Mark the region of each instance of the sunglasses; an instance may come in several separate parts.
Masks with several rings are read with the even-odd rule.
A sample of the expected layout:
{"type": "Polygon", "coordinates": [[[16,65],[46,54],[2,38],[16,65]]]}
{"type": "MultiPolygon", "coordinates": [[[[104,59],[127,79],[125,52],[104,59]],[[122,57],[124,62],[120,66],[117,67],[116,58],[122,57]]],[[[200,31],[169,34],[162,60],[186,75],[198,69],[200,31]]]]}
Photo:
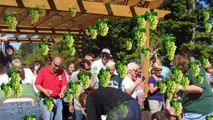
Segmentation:
{"type": "Polygon", "coordinates": [[[101,57],[104,58],[104,57],[109,58],[111,56],[102,54],[101,57]]]}
{"type": "Polygon", "coordinates": [[[155,69],[155,71],[162,71],[162,69],[155,69]]]}
{"type": "Polygon", "coordinates": [[[61,66],[56,64],[53,62],[54,66],[60,68],[61,68],[61,66]]]}

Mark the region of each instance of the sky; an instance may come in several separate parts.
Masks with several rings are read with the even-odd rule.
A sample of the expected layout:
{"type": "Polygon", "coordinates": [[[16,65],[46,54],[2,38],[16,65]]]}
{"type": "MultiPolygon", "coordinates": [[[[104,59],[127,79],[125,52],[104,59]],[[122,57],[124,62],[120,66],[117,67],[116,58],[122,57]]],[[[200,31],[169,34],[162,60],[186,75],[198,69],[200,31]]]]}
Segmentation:
{"type": "Polygon", "coordinates": [[[20,49],[19,48],[21,44],[22,43],[19,43],[15,42],[17,43],[14,42],[9,43],[16,49],[20,49]]]}

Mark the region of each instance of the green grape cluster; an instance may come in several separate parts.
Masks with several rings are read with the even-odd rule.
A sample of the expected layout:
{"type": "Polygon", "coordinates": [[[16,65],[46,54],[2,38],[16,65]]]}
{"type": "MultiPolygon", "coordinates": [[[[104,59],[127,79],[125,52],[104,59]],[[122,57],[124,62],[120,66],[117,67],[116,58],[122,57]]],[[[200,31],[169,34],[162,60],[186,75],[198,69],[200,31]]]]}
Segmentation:
{"type": "Polygon", "coordinates": [[[159,88],[161,93],[164,94],[166,92],[167,88],[165,80],[161,80],[163,81],[158,81],[157,84],[158,88],[159,88]]]}
{"type": "Polygon", "coordinates": [[[200,84],[202,84],[204,80],[204,76],[205,75],[201,74],[197,76],[198,82],[200,84]]]}
{"type": "Polygon", "coordinates": [[[1,91],[2,89],[4,93],[4,96],[9,97],[11,95],[12,91],[11,87],[10,87],[9,83],[6,84],[2,83],[1,87],[1,91]]]}
{"type": "Polygon", "coordinates": [[[110,111],[107,113],[107,117],[106,120],[117,120],[117,116],[115,111],[110,111]]]}
{"type": "Polygon", "coordinates": [[[42,54],[43,55],[47,55],[49,50],[49,48],[47,44],[42,44],[40,50],[41,48],[42,54]]]}
{"type": "Polygon", "coordinates": [[[205,21],[204,24],[205,31],[206,33],[210,33],[212,28],[212,25],[210,19],[209,21],[205,21]]]}
{"type": "Polygon", "coordinates": [[[92,38],[93,40],[97,38],[98,32],[97,27],[95,26],[93,27],[89,26],[88,29],[89,35],[91,36],[91,40],[92,38]]]}
{"type": "Polygon", "coordinates": [[[207,115],[206,118],[206,120],[213,120],[213,115],[207,115]]]}
{"type": "Polygon", "coordinates": [[[203,13],[204,21],[207,21],[210,17],[210,15],[208,11],[206,10],[204,10],[203,13]]]}
{"type": "Polygon", "coordinates": [[[125,103],[121,103],[118,107],[119,113],[120,111],[121,118],[125,118],[128,114],[128,108],[126,104],[125,103]]]}
{"type": "Polygon", "coordinates": [[[37,22],[39,18],[40,15],[39,14],[37,10],[32,10],[29,15],[32,19],[31,23],[33,24],[37,22]]]}
{"type": "Polygon", "coordinates": [[[36,114],[30,114],[32,115],[28,114],[25,114],[24,119],[25,120],[36,120],[36,114]]]}
{"type": "Polygon", "coordinates": [[[66,95],[67,100],[69,103],[72,102],[73,96],[72,92],[65,92],[65,97],[66,95]]]}
{"type": "Polygon", "coordinates": [[[138,16],[136,17],[137,23],[137,25],[140,27],[144,27],[145,29],[146,22],[145,18],[141,15],[142,16],[138,16]]]}
{"type": "Polygon", "coordinates": [[[87,71],[88,72],[82,73],[84,72],[79,72],[77,76],[79,81],[81,82],[83,88],[86,89],[90,86],[90,82],[91,80],[90,79],[91,73],[87,71]]]}
{"type": "Polygon", "coordinates": [[[63,39],[65,42],[67,47],[69,48],[73,46],[75,39],[74,41],[73,34],[71,32],[69,33],[64,33],[62,37],[63,37],[63,39]]]}
{"type": "Polygon", "coordinates": [[[173,107],[175,111],[175,113],[174,111],[175,115],[179,116],[182,110],[182,100],[180,99],[173,99],[170,101],[171,107],[173,107]]]}
{"type": "Polygon", "coordinates": [[[125,61],[121,62],[116,62],[115,66],[117,71],[118,71],[121,78],[124,78],[126,76],[127,72],[127,65],[126,67],[127,62],[125,61]]]}
{"type": "Polygon", "coordinates": [[[167,57],[169,60],[173,60],[176,48],[177,48],[175,45],[175,40],[176,38],[171,34],[167,34],[163,36],[162,39],[162,45],[166,50],[167,57]]]}
{"type": "Polygon", "coordinates": [[[143,53],[145,58],[149,58],[150,54],[150,49],[148,48],[142,48],[141,51],[141,53],[143,53]]]}
{"type": "Polygon", "coordinates": [[[73,46],[69,48],[70,55],[73,56],[75,55],[76,51],[74,44],[73,46]]]}
{"type": "Polygon", "coordinates": [[[204,68],[208,68],[210,65],[210,61],[209,63],[208,57],[202,57],[201,61],[201,65],[202,64],[204,68]]]}
{"type": "Polygon", "coordinates": [[[49,112],[52,111],[53,107],[54,107],[53,103],[52,98],[44,98],[43,103],[47,108],[47,109],[49,112]]]}
{"type": "Polygon", "coordinates": [[[151,30],[152,30],[156,29],[158,22],[157,16],[150,14],[147,18],[147,20],[149,24],[151,30]]]}
{"type": "Polygon", "coordinates": [[[108,20],[106,19],[102,21],[98,20],[96,23],[97,28],[100,35],[102,36],[106,36],[108,32],[109,29],[108,24],[107,26],[108,20]]]}
{"type": "Polygon", "coordinates": [[[169,90],[168,89],[165,93],[166,96],[168,101],[172,101],[171,100],[173,96],[173,93],[169,90]]]}
{"type": "Polygon", "coordinates": [[[166,78],[166,81],[165,79],[167,88],[166,95],[169,102],[172,98],[173,96],[173,92],[174,94],[177,90],[178,92],[178,85],[175,81],[175,78],[174,78],[167,80],[166,78]]]}
{"type": "Polygon", "coordinates": [[[188,76],[189,76],[187,72],[186,74],[183,75],[181,83],[182,83],[182,87],[185,88],[189,85],[190,82],[188,76]]]}
{"type": "Polygon", "coordinates": [[[130,38],[127,38],[126,37],[125,42],[123,46],[125,48],[127,49],[125,50],[131,50],[132,48],[132,42],[130,38]]]}
{"type": "Polygon", "coordinates": [[[140,47],[144,46],[145,42],[147,38],[145,34],[145,32],[144,28],[136,28],[136,27],[133,29],[134,33],[134,39],[138,40],[137,41],[137,46],[140,47]]]}
{"type": "Polygon", "coordinates": [[[179,83],[180,83],[182,79],[183,75],[182,71],[182,67],[180,66],[176,67],[172,67],[172,70],[171,70],[173,74],[173,76],[178,84],[179,83]]]}
{"type": "Polygon", "coordinates": [[[188,65],[189,67],[192,71],[192,75],[195,77],[197,77],[198,76],[200,72],[199,61],[190,62],[192,61],[190,61],[188,65]]]}
{"type": "Polygon", "coordinates": [[[78,97],[80,94],[80,88],[79,84],[80,84],[78,81],[74,82],[70,81],[69,84],[69,91],[72,92],[72,93],[74,97],[78,97]]]}
{"type": "Polygon", "coordinates": [[[74,17],[76,14],[76,8],[75,7],[71,7],[68,9],[72,17],[74,17]]]}
{"type": "Polygon", "coordinates": [[[27,9],[26,11],[27,13],[32,19],[31,23],[33,24],[37,22],[40,16],[43,16],[45,12],[44,7],[45,6],[35,6],[37,7],[32,7],[27,9]]]}
{"type": "Polygon", "coordinates": [[[11,76],[11,80],[9,81],[9,85],[10,84],[12,89],[14,92],[14,96],[16,97],[20,97],[22,95],[22,91],[23,89],[21,83],[21,79],[19,75],[20,75],[20,71],[18,70],[10,70],[9,73],[10,78],[11,76]]]}
{"type": "Polygon", "coordinates": [[[17,23],[18,23],[16,19],[16,13],[12,12],[13,13],[7,13],[9,12],[3,14],[3,18],[4,22],[6,22],[9,26],[9,30],[11,31],[15,31],[17,23]]]}
{"type": "Polygon", "coordinates": [[[102,67],[98,74],[98,79],[100,80],[103,87],[107,87],[110,80],[111,75],[110,74],[110,69],[108,68],[105,69],[103,68],[102,67]]]}

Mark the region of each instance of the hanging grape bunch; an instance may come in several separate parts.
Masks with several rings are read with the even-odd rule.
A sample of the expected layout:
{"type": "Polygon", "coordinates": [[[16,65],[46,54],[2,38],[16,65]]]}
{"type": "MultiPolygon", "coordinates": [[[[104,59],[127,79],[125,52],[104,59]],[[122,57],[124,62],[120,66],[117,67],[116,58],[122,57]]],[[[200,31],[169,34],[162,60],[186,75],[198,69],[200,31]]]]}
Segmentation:
{"type": "Polygon", "coordinates": [[[132,42],[131,38],[125,38],[124,42],[125,42],[123,45],[124,48],[126,48],[126,50],[131,50],[132,48],[132,42]]]}
{"type": "Polygon", "coordinates": [[[189,67],[192,71],[192,75],[195,77],[197,77],[198,76],[200,72],[199,61],[195,60],[197,61],[192,62],[191,60],[188,65],[189,67]]]}
{"type": "Polygon", "coordinates": [[[97,27],[95,26],[91,27],[93,26],[89,26],[88,29],[89,34],[91,38],[92,40],[93,38],[93,40],[97,38],[98,32],[97,27]]]}
{"type": "Polygon", "coordinates": [[[104,37],[105,36],[107,35],[109,28],[107,24],[108,24],[108,20],[106,19],[105,18],[102,22],[100,19],[96,21],[96,24],[98,31],[99,34],[104,37]]]}
{"type": "Polygon", "coordinates": [[[182,67],[180,66],[176,66],[178,67],[172,67],[171,71],[172,71],[173,76],[176,80],[177,83],[180,83],[182,79],[183,75],[182,71],[182,67]]]}
{"type": "Polygon", "coordinates": [[[175,115],[179,116],[182,111],[182,101],[183,100],[179,99],[174,100],[176,99],[172,99],[170,102],[171,107],[173,107],[175,111],[175,113],[174,111],[175,115]]]}
{"type": "Polygon", "coordinates": [[[126,67],[127,63],[126,61],[121,61],[123,62],[116,62],[115,67],[121,78],[124,78],[126,76],[127,72],[127,65],[126,67]]]}
{"type": "Polygon", "coordinates": [[[76,51],[75,48],[74,41],[75,41],[73,37],[73,35],[70,31],[70,33],[64,33],[62,37],[66,45],[67,50],[69,51],[71,56],[74,56],[76,51]]]}
{"type": "Polygon", "coordinates": [[[209,11],[206,9],[204,10],[203,11],[203,15],[204,21],[207,21],[210,17],[209,11]]]}
{"type": "Polygon", "coordinates": [[[69,89],[69,91],[72,93],[73,97],[78,97],[80,94],[80,88],[79,84],[80,86],[80,81],[76,81],[76,82],[71,81],[68,83],[69,89]]]}
{"type": "Polygon", "coordinates": [[[207,56],[203,56],[201,59],[201,63],[205,69],[206,68],[207,68],[211,65],[209,61],[207,56]]]}
{"type": "Polygon", "coordinates": [[[173,60],[175,52],[177,47],[175,45],[175,38],[176,40],[175,36],[174,38],[172,34],[167,34],[162,37],[162,41],[160,42],[162,42],[162,46],[166,49],[166,53],[169,60],[173,60]]]}
{"type": "Polygon", "coordinates": [[[100,80],[103,87],[107,87],[108,83],[109,83],[111,75],[110,77],[110,69],[108,68],[105,69],[103,68],[102,67],[98,74],[98,79],[100,80]]]}
{"type": "Polygon", "coordinates": [[[137,42],[137,46],[140,47],[144,46],[146,39],[147,39],[145,33],[146,32],[145,28],[139,27],[134,27],[132,31],[132,33],[134,37],[134,38],[137,42]]]}
{"type": "Polygon", "coordinates": [[[107,120],[117,120],[118,119],[117,116],[116,111],[110,110],[111,111],[107,112],[107,120]]]}
{"type": "Polygon", "coordinates": [[[72,92],[65,92],[65,96],[67,99],[67,100],[69,103],[72,102],[73,96],[72,92]]]}
{"type": "Polygon", "coordinates": [[[36,114],[30,114],[32,115],[28,114],[25,114],[24,119],[25,120],[36,120],[36,114]]]}
{"type": "Polygon", "coordinates": [[[147,20],[149,24],[150,29],[152,30],[156,29],[158,22],[157,15],[158,15],[155,9],[152,13],[147,12],[144,14],[147,14],[147,20]]]}
{"type": "Polygon", "coordinates": [[[125,118],[128,114],[128,110],[127,103],[122,102],[124,103],[119,104],[118,109],[120,113],[121,117],[121,118],[125,118]]]}
{"type": "Polygon", "coordinates": [[[205,75],[201,74],[197,76],[198,82],[200,84],[202,84],[204,80],[204,76],[205,75]]]}
{"type": "Polygon", "coordinates": [[[86,89],[89,87],[90,83],[90,81],[91,73],[87,71],[87,72],[84,73],[80,71],[77,76],[79,81],[81,82],[83,88],[86,89]]]}
{"type": "Polygon", "coordinates": [[[11,84],[11,89],[12,89],[14,93],[12,94],[16,97],[20,97],[22,94],[22,90],[23,90],[22,86],[21,82],[22,83],[21,79],[19,75],[20,75],[20,71],[18,70],[10,70],[8,74],[8,75],[11,79],[9,82],[10,86],[11,84]]]}
{"type": "Polygon", "coordinates": [[[3,21],[6,22],[9,26],[9,30],[11,31],[15,31],[17,23],[18,23],[16,19],[16,13],[14,12],[8,13],[10,12],[7,12],[3,14],[3,21]]]}
{"type": "Polygon", "coordinates": [[[160,91],[163,95],[166,91],[167,89],[167,86],[165,85],[167,85],[165,80],[161,80],[163,81],[157,81],[157,85],[160,90],[160,91]]]}
{"type": "Polygon", "coordinates": [[[31,7],[26,10],[28,16],[29,15],[32,19],[31,24],[32,24],[36,23],[39,19],[39,17],[44,15],[45,13],[45,11],[44,6],[37,6],[35,7],[31,7]]]}
{"type": "Polygon", "coordinates": [[[145,28],[146,22],[146,21],[143,15],[138,16],[137,14],[135,17],[137,22],[137,26],[140,27],[141,27],[145,28]]]}
{"type": "Polygon", "coordinates": [[[186,88],[189,84],[190,83],[189,78],[189,74],[187,73],[183,75],[181,83],[183,88],[186,88]]]}
{"type": "Polygon", "coordinates": [[[169,102],[172,98],[173,94],[173,93],[177,91],[178,89],[178,85],[175,81],[175,78],[170,79],[168,80],[169,79],[165,79],[167,88],[166,95],[169,102]]]}
{"type": "Polygon", "coordinates": [[[210,33],[212,28],[211,20],[207,20],[209,21],[204,21],[203,25],[204,24],[205,31],[206,33],[210,33]]]}
{"type": "Polygon", "coordinates": [[[45,42],[39,42],[38,44],[39,48],[41,51],[42,55],[44,55],[44,56],[48,54],[49,48],[48,46],[48,42],[47,41],[45,42]]]}
{"type": "Polygon", "coordinates": [[[53,99],[51,98],[44,98],[43,103],[47,108],[47,109],[49,112],[52,111],[53,107],[54,107],[53,103],[53,99]]]}
{"type": "Polygon", "coordinates": [[[68,10],[70,13],[73,18],[76,14],[76,8],[74,7],[70,7],[68,10]]]}
{"type": "Polygon", "coordinates": [[[9,83],[5,84],[6,83],[2,83],[1,87],[1,91],[2,89],[4,93],[4,96],[9,97],[11,95],[12,91],[12,90],[9,83]]]}
{"type": "Polygon", "coordinates": [[[148,48],[142,48],[141,51],[141,53],[143,53],[145,58],[149,58],[150,54],[150,49],[148,48]]]}

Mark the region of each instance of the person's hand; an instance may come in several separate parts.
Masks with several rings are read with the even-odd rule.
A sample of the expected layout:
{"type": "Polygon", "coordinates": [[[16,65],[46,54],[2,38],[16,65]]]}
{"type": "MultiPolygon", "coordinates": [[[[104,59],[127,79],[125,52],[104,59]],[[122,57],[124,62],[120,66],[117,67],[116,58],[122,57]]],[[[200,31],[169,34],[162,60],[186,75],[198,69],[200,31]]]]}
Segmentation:
{"type": "Polygon", "coordinates": [[[74,111],[74,105],[73,107],[72,103],[70,103],[69,108],[69,112],[73,113],[74,111]]]}
{"type": "Polygon", "coordinates": [[[141,85],[142,81],[138,79],[135,81],[136,86],[137,86],[141,85]]]}
{"type": "Polygon", "coordinates": [[[64,98],[64,92],[60,92],[59,95],[60,98],[64,98]]]}
{"type": "Polygon", "coordinates": [[[51,95],[53,91],[48,89],[45,89],[44,93],[47,97],[51,97],[49,96],[51,95]]]}

